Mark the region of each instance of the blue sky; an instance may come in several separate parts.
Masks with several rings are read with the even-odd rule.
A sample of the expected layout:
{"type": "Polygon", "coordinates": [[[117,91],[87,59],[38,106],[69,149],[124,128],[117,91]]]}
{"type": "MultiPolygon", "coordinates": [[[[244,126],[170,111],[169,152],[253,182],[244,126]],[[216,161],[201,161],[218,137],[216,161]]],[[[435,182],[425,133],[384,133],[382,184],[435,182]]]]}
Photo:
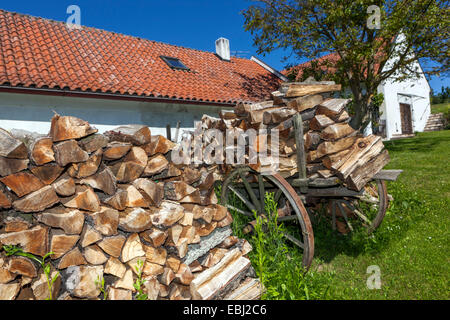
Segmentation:
{"type": "MultiPolygon", "coordinates": [[[[208,51],[215,51],[214,43],[217,38],[224,37],[230,40],[231,51],[239,51],[238,56],[249,58],[253,55],[257,56],[276,69],[282,70],[288,62],[293,63],[305,62],[291,57],[287,62],[282,62],[282,58],[289,53],[279,50],[264,56],[256,54],[256,48],[254,48],[251,34],[243,29],[244,19],[240,12],[252,3],[248,0],[169,0],[165,1],[149,0],[110,0],[106,1],[92,0],[64,0],[38,1],[20,0],[18,1],[4,1],[0,5],[1,9],[38,16],[59,21],[66,21],[69,15],[65,12],[68,6],[74,4],[79,6],[81,10],[81,25],[93,27],[162,42],[208,51]]],[[[429,83],[435,91],[440,91],[441,85],[450,86],[449,78],[440,79],[435,77],[429,83]]]]}

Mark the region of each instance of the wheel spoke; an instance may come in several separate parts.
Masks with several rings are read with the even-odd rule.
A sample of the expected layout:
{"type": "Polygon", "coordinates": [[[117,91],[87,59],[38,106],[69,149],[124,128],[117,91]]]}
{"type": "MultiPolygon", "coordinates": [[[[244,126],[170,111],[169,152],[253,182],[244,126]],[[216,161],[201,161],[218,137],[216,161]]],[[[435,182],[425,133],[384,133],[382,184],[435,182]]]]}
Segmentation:
{"type": "Polygon", "coordinates": [[[242,171],[239,171],[239,174],[246,189],[251,199],[253,204],[258,210],[255,211],[260,212],[261,212],[260,204],[253,190],[249,184],[249,183],[242,173],[242,171]]]}
{"type": "Polygon", "coordinates": [[[371,225],[371,221],[363,214],[358,210],[349,202],[345,200],[343,200],[343,201],[349,209],[353,212],[362,220],[370,225],[371,225]]]}
{"type": "Polygon", "coordinates": [[[285,237],[296,245],[303,249],[304,249],[304,244],[299,240],[291,235],[287,233],[283,232],[284,237],[285,237]]]}
{"type": "Polygon", "coordinates": [[[275,194],[274,199],[274,200],[277,204],[282,194],[282,190],[280,189],[279,188],[275,194]]]}
{"type": "Polygon", "coordinates": [[[244,203],[251,211],[257,211],[256,207],[243,195],[237,190],[232,186],[231,185],[227,187],[244,203]]]}
{"type": "Polygon", "coordinates": [[[264,183],[262,175],[258,175],[259,192],[261,209],[262,213],[265,213],[265,190],[264,183]]]}
{"type": "Polygon", "coordinates": [[[233,206],[229,204],[226,204],[226,207],[230,209],[245,215],[248,216],[253,217],[253,214],[250,212],[242,210],[233,206]]]}
{"type": "Polygon", "coordinates": [[[344,218],[344,221],[345,219],[347,225],[351,231],[353,231],[353,227],[352,227],[351,223],[350,223],[344,208],[342,207],[341,203],[337,201],[337,204],[344,218]]]}

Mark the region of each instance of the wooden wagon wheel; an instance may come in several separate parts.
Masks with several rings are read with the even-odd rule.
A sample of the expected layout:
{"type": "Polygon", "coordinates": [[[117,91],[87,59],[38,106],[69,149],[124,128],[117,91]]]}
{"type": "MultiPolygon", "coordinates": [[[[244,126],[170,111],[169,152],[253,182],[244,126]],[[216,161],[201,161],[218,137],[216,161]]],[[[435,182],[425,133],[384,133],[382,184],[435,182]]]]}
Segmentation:
{"type": "Polygon", "coordinates": [[[264,206],[264,200],[266,192],[274,192],[274,197],[279,206],[278,209],[279,214],[278,221],[285,223],[297,223],[300,229],[299,235],[295,236],[287,231],[284,235],[285,237],[303,250],[303,256],[302,260],[303,266],[307,269],[310,267],[314,253],[314,238],[312,226],[307,212],[300,198],[290,184],[282,177],[278,174],[270,175],[262,175],[248,167],[241,167],[235,169],[228,175],[223,184],[221,197],[223,204],[230,209],[247,216],[254,217],[253,210],[260,214],[266,214],[264,206]],[[230,197],[232,195],[238,198],[243,202],[247,209],[245,210],[233,206],[230,197]]]}
{"type": "Polygon", "coordinates": [[[339,222],[340,221],[341,226],[345,224],[349,231],[354,231],[356,223],[366,228],[369,234],[373,232],[381,224],[386,212],[388,205],[388,198],[386,185],[383,180],[372,180],[363,188],[362,192],[359,196],[330,199],[328,205],[331,212],[333,229],[336,229],[339,222]]]}

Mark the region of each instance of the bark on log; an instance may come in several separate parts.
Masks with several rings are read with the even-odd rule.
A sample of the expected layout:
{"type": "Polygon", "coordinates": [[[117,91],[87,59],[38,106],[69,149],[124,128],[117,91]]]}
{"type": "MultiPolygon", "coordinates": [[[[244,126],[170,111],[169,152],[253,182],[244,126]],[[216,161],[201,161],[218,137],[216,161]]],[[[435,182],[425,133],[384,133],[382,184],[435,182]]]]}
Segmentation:
{"type": "Polygon", "coordinates": [[[317,115],[310,121],[309,125],[310,129],[320,131],[330,125],[334,124],[334,121],[329,118],[325,115],[317,115]]]}
{"type": "Polygon", "coordinates": [[[80,140],[79,143],[80,147],[85,151],[89,153],[91,153],[103,148],[104,147],[106,147],[109,142],[109,138],[102,134],[94,134],[80,140]]]}

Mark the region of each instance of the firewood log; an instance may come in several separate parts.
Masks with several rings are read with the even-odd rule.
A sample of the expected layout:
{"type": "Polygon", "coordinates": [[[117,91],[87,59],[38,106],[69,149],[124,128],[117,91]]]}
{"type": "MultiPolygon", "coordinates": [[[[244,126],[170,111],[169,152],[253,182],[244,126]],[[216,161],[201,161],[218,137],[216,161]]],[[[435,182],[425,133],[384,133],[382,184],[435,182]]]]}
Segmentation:
{"type": "Polygon", "coordinates": [[[53,148],[53,143],[51,137],[44,137],[36,139],[32,142],[29,148],[30,152],[30,159],[37,165],[42,165],[51,162],[55,160],[53,148]]]}
{"type": "Polygon", "coordinates": [[[308,96],[304,96],[296,98],[292,100],[287,103],[287,107],[290,108],[294,109],[299,112],[300,112],[313,108],[318,105],[323,101],[323,97],[320,95],[306,95],[308,96]]]}
{"type": "Polygon", "coordinates": [[[102,160],[102,153],[103,155],[102,149],[99,149],[89,156],[89,157],[85,162],[77,163],[72,163],[70,167],[69,167],[67,171],[70,176],[76,178],[83,178],[88,177],[96,173],[102,160]]]}
{"type": "Polygon", "coordinates": [[[383,150],[383,151],[367,162],[363,165],[362,165],[357,168],[350,174],[346,180],[346,183],[349,188],[357,191],[361,190],[373,177],[377,173],[389,162],[390,158],[387,150],[383,150]]]}
{"type": "Polygon", "coordinates": [[[146,126],[142,125],[124,125],[104,133],[108,138],[109,136],[110,141],[116,141],[130,143],[136,145],[143,145],[151,142],[151,133],[150,129],[146,126]]]}
{"type": "Polygon", "coordinates": [[[130,149],[132,148],[132,144],[125,142],[120,142],[114,141],[116,142],[111,142],[107,145],[105,150],[103,154],[104,159],[107,160],[114,160],[122,158],[123,156],[127,154],[130,149]]]}
{"type": "Polygon", "coordinates": [[[63,167],[70,163],[77,163],[87,161],[89,157],[88,153],[79,147],[78,143],[74,140],[65,140],[67,141],[60,142],[54,145],[55,159],[58,164],[63,167]]]}
{"type": "Polygon", "coordinates": [[[28,166],[29,160],[27,159],[17,159],[7,158],[0,156],[0,176],[5,176],[19,172],[26,169],[28,166]]]}
{"type": "Polygon", "coordinates": [[[336,140],[350,135],[356,131],[352,128],[352,127],[345,123],[336,123],[325,128],[320,134],[320,138],[324,140],[336,140]]]}
{"type": "Polygon", "coordinates": [[[328,92],[339,91],[341,90],[341,85],[334,85],[312,84],[307,84],[293,83],[289,85],[289,86],[285,96],[288,98],[291,97],[300,97],[308,95],[313,95],[315,94],[328,92]]]}
{"type": "Polygon", "coordinates": [[[37,190],[41,189],[44,185],[39,179],[30,172],[25,171],[10,175],[0,179],[0,181],[10,188],[18,197],[21,197],[37,190]]]}
{"type": "Polygon", "coordinates": [[[354,137],[348,137],[344,138],[334,141],[325,141],[320,144],[317,149],[317,158],[320,158],[326,155],[336,153],[343,150],[347,149],[352,146],[357,138],[357,137],[352,136],[354,137]]]}
{"type": "Polygon", "coordinates": [[[334,121],[329,118],[325,115],[317,115],[310,121],[309,125],[310,129],[320,131],[330,125],[334,124],[334,121]]]}
{"type": "Polygon", "coordinates": [[[337,118],[341,113],[344,109],[347,104],[352,100],[350,99],[328,99],[330,100],[326,100],[320,104],[317,110],[317,114],[325,115],[334,120],[338,119],[337,118]]]}
{"type": "Polygon", "coordinates": [[[26,212],[38,212],[50,207],[59,202],[60,200],[56,194],[52,186],[46,186],[33,192],[22,198],[13,202],[14,209],[19,211],[26,212]]]}
{"type": "Polygon", "coordinates": [[[88,122],[75,117],[69,116],[62,116],[55,114],[52,118],[51,122],[51,126],[49,134],[53,141],[54,142],[82,138],[89,135],[97,132],[98,130],[90,126],[88,122]]]}
{"type": "Polygon", "coordinates": [[[8,158],[21,159],[27,159],[28,155],[28,151],[27,148],[23,142],[13,137],[9,132],[5,130],[0,128],[0,156],[8,158]]]}
{"type": "Polygon", "coordinates": [[[55,181],[61,174],[64,170],[64,167],[59,166],[57,163],[49,163],[41,166],[31,167],[31,172],[37,177],[45,184],[48,185],[55,181]]]}

